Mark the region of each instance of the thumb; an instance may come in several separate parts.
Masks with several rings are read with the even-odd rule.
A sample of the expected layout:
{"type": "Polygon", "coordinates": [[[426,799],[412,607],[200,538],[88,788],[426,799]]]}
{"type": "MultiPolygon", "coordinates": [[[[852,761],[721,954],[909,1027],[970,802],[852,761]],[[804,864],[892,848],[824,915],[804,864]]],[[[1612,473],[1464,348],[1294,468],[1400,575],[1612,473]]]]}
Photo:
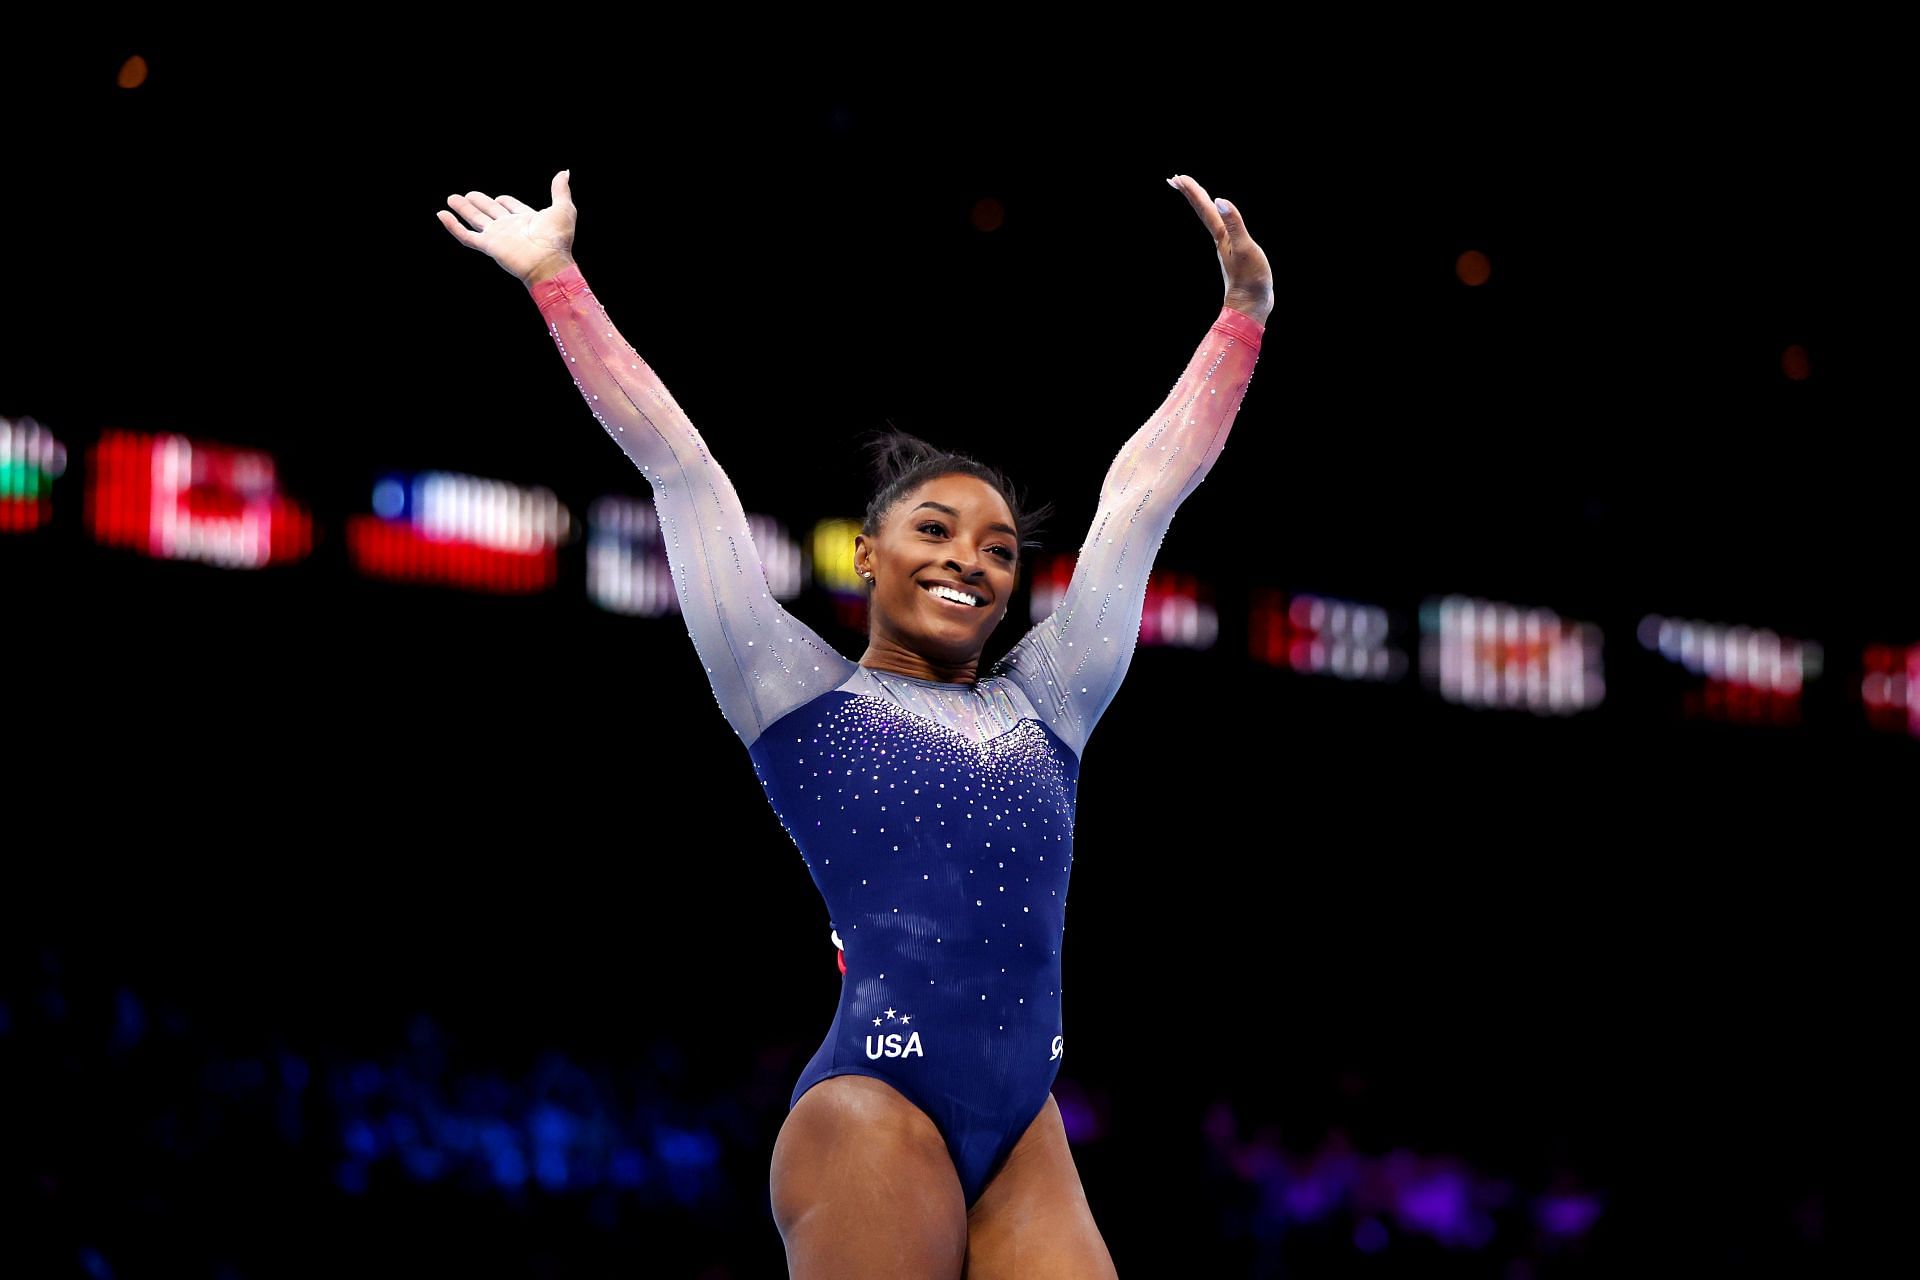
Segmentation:
{"type": "Polygon", "coordinates": [[[1243,234],[1243,225],[1238,211],[1230,202],[1223,198],[1215,197],[1214,204],[1221,217],[1230,238],[1236,238],[1243,234]]]}
{"type": "Polygon", "coordinates": [[[570,175],[570,170],[561,170],[554,176],[551,186],[551,195],[555,204],[570,203],[569,181],[570,175]]]}

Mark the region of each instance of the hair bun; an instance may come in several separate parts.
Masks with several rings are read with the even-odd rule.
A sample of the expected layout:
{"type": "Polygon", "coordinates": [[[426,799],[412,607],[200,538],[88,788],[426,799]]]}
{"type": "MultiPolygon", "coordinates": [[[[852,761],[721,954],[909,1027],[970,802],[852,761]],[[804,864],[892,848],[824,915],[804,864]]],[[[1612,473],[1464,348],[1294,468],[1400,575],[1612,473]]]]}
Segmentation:
{"type": "Polygon", "coordinates": [[[923,482],[948,474],[968,474],[994,487],[1007,503],[1020,534],[1020,546],[1037,548],[1040,522],[1052,514],[1052,503],[1028,509],[1023,492],[1017,492],[1005,472],[965,454],[946,450],[889,423],[887,429],[868,432],[865,445],[875,488],[861,531],[874,536],[887,513],[903,497],[923,482]]]}

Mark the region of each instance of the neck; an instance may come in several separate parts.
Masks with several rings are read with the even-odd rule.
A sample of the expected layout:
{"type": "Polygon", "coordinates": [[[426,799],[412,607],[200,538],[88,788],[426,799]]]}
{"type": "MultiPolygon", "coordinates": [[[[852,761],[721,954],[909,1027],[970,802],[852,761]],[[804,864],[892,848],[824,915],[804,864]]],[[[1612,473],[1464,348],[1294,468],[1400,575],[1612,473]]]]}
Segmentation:
{"type": "Polygon", "coordinates": [[[859,665],[885,673],[942,683],[977,683],[978,653],[959,664],[943,663],[908,649],[877,640],[871,642],[859,660],[859,665]]]}

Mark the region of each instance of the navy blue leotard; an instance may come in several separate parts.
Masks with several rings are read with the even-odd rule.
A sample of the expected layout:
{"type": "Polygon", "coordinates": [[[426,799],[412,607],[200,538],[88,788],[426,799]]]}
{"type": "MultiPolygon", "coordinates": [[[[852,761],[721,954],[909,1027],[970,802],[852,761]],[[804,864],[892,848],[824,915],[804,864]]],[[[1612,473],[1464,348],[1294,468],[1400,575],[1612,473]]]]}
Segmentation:
{"type": "Polygon", "coordinates": [[[969,1209],[1045,1103],[1064,1054],[1060,966],[1079,765],[1089,733],[1124,678],[1139,633],[1150,567],[1178,505],[1202,480],[1223,448],[1257,361],[1262,324],[1224,305],[1164,402],[1123,445],[1104,478],[1097,511],[1059,605],[974,684],[930,682],[865,667],[842,656],[771,596],[735,490],[659,377],[616,331],[576,265],[530,289],[569,370],[599,422],[649,479],[682,614],[722,712],[746,746],[760,782],[823,896],[846,971],[831,1029],[793,1088],[790,1107],[818,1081],[854,1073],[885,1080],[928,1115],[946,1141],[969,1209]]]}

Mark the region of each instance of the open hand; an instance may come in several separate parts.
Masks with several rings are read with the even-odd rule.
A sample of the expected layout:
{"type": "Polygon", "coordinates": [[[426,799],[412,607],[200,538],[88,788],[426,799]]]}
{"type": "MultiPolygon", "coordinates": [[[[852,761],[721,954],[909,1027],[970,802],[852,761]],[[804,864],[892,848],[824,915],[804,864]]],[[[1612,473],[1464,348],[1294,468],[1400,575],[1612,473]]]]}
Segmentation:
{"type": "Polygon", "coordinates": [[[1220,209],[1201,185],[1188,174],[1167,178],[1169,185],[1184,193],[1215,242],[1226,287],[1225,304],[1243,312],[1264,324],[1273,303],[1273,283],[1270,265],[1265,254],[1248,233],[1237,207],[1232,202],[1222,200],[1220,209]]]}
{"type": "Polygon", "coordinates": [[[449,196],[447,202],[467,225],[445,210],[436,212],[439,220],[461,243],[493,258],[502,268],[525,283],[537,273],[543,278],[570,263],[577,213],[569,192],[569,171],[556,172],[551,185],[552,205],[537,210],[506,193],[492,198],[479,191],[449,196]]]}

